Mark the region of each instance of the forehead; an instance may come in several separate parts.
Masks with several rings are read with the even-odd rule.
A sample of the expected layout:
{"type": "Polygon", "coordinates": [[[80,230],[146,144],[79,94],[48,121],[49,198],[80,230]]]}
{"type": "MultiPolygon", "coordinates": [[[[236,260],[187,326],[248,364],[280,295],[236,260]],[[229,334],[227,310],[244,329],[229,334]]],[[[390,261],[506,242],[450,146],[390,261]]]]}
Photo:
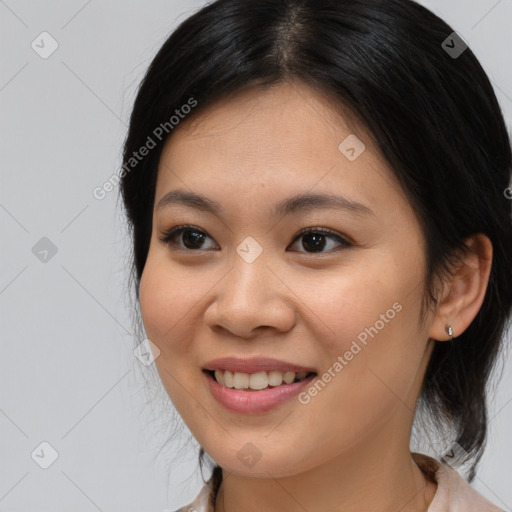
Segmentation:
{"type": "Polygon", "coordinates": [[[195,147],[216,145],[236,141],[244,143],[230,148],[232,154],[237,152],[247,157],[254,152],[261,157],[261,141],[265,142],[266,149],[295,146],[303,147],[309,151],[315,148],[321,138],[326,146],[336,144],[341,135],[355,133],[369,145],[374,145],[370,135],[347,107],[305,84],[299,83],[283,83],[266,88],[250,87],[234,95],[219,101],[194,115],[189,119],[185,118],[173,133],[165,147],[170,151],[174,146],[188,144],[195,147]]]}
{"type": "Polygon", "coordinates": [[[324,192],[333,188],[343,188],[345,192],[361,196],[361,187],[366,186],[369,199],[385,186],[396,193],[400,193],[392,173],[366,130],[349,115],[343,115],[340,106],[307,85],[294,83],[275,86],[267,89],[251,88],[219,102],[188,120],[184,119],[166,143],[160,160],[156,200],[172,187],[189,188],[199,192],[216,191],[217,198],[233,192],[248,197],[256,193],[289,195],[291,189],[298,193],[313,189],[324,192]],[[353,161],[345,153],[347,144],[362,152],[353,161]]]}

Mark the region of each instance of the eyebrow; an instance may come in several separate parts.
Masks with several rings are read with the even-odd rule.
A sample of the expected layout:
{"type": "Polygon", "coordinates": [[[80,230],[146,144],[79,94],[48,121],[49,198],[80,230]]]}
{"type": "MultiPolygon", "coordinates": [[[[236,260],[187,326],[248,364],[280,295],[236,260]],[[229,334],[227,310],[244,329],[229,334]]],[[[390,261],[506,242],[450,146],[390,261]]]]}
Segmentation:
{"type": "MultiPolygon", "coordinates": [[[[364,204],[351,200],[344,196],[327,194],[313,193],[301,194],[287,198],[278,203],[272,208],[271,213],[274,216],[279,216],[294,213],[298,211],[310,210],[324,208],[333,208],[346,210],[360,216],[375,216],[374,212],[364,204]]],[[[174,190],[164,195],[159,201],[157,205],[157,211],[171,204],[179,204],[208,212],[220,217],[224,211],[221,205],[217,202],[197,193],[181,190],[174,190]]]]}

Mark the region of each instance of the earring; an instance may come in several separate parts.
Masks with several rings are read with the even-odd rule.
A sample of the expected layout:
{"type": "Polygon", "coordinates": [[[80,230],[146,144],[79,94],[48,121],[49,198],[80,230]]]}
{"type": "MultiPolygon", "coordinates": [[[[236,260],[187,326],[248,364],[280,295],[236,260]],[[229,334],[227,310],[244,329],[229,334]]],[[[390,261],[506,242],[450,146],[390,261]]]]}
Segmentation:
{"type": "Polygon", "coordinates": [[[447,324],[445,329],[448,335],[450,336],[450,340],[448,341],[453,341],[453,330],[451,325],[449,324],[447,324]]]}

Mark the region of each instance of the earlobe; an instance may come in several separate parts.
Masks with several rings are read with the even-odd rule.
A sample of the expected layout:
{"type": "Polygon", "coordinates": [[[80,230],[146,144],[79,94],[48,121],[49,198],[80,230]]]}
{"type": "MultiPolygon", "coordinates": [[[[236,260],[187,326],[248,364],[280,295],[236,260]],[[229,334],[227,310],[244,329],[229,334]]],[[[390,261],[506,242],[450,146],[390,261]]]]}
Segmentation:
{"type": "Polygon", "coordinates": [[[439,341],[447,341],[455,338],[464,332],[476,316],[483,303],[488,285],[492,262],[492,244],[486,235],[479,233],[465,239],[467,251],[461,255],[460,260],[452,272],[449,283],[445,284],[444,294],[439,301],[431,327],[429,337],[439,341]]]}

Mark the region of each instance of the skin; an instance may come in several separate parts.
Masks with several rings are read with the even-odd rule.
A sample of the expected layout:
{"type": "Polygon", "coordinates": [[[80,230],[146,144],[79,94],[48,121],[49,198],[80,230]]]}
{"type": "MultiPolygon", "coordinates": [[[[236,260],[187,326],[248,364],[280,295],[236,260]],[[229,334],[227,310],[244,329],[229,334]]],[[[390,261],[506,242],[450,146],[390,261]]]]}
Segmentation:
{"type": "Polygon", "coordinates": [[[427,479],[412,459],[409,446],[413,418],[422,380],[435,340],[449,340],[444,327],[451,323],[455,337],[466,329],[482,305],[489,274],[493,246],[481,234],[467,241],[471,250],[451,281],[444,283],[438,305],[420,324],[419,313],[424,291],[425,245],[415,213],[368,133],[335,110],[326,98],[304,84],[288,83],[267,90],[251,89],[214,105],[194,119],[183,121],[167,142],[160,161],[156,191],[151,244],[140,284],[140,307],[147,336],[161,351],[156,363],[166,391],[193,435],[223,470],[224,479],[214,511],[387,511],[426,511],[438,487],[427,479]],[[314,368],[321,376],[367,327],[372,326],[397,302],[402,308],[307,405],[293,398],[268,412],[249,415],[229,411],[215,401],[203,381],[202,367],[211,359],[224,356],[268,356],[314,368]],[[375,215],[361,216],[341,209],[321,208],[271,218],[270,208],[285,197],[308,192],[341,194],[370,208],[375,215]],[[224,211],[220,217],[179,203],[156,208],[165,193],[177,189],[196,192],[220,203],[224,211]],[[167,229],[189,223],[206,234],[202,249],[187,249],[179,235],[174,247],[159,241],[167,229]],[[297,232],[306,227],[330,228],[353,244],[343,247],[336,238],[327,237],[319,254],[297,232]],[[349,134],[356,134],[367,148],[352,162],[337,147],[349,134]],[[235,249],[249,235],[264,249],[254,262],[248,264],[235,249]],[[247,442],[256,446],[262,457],[250,468],[236,456],[247,442]]]}

